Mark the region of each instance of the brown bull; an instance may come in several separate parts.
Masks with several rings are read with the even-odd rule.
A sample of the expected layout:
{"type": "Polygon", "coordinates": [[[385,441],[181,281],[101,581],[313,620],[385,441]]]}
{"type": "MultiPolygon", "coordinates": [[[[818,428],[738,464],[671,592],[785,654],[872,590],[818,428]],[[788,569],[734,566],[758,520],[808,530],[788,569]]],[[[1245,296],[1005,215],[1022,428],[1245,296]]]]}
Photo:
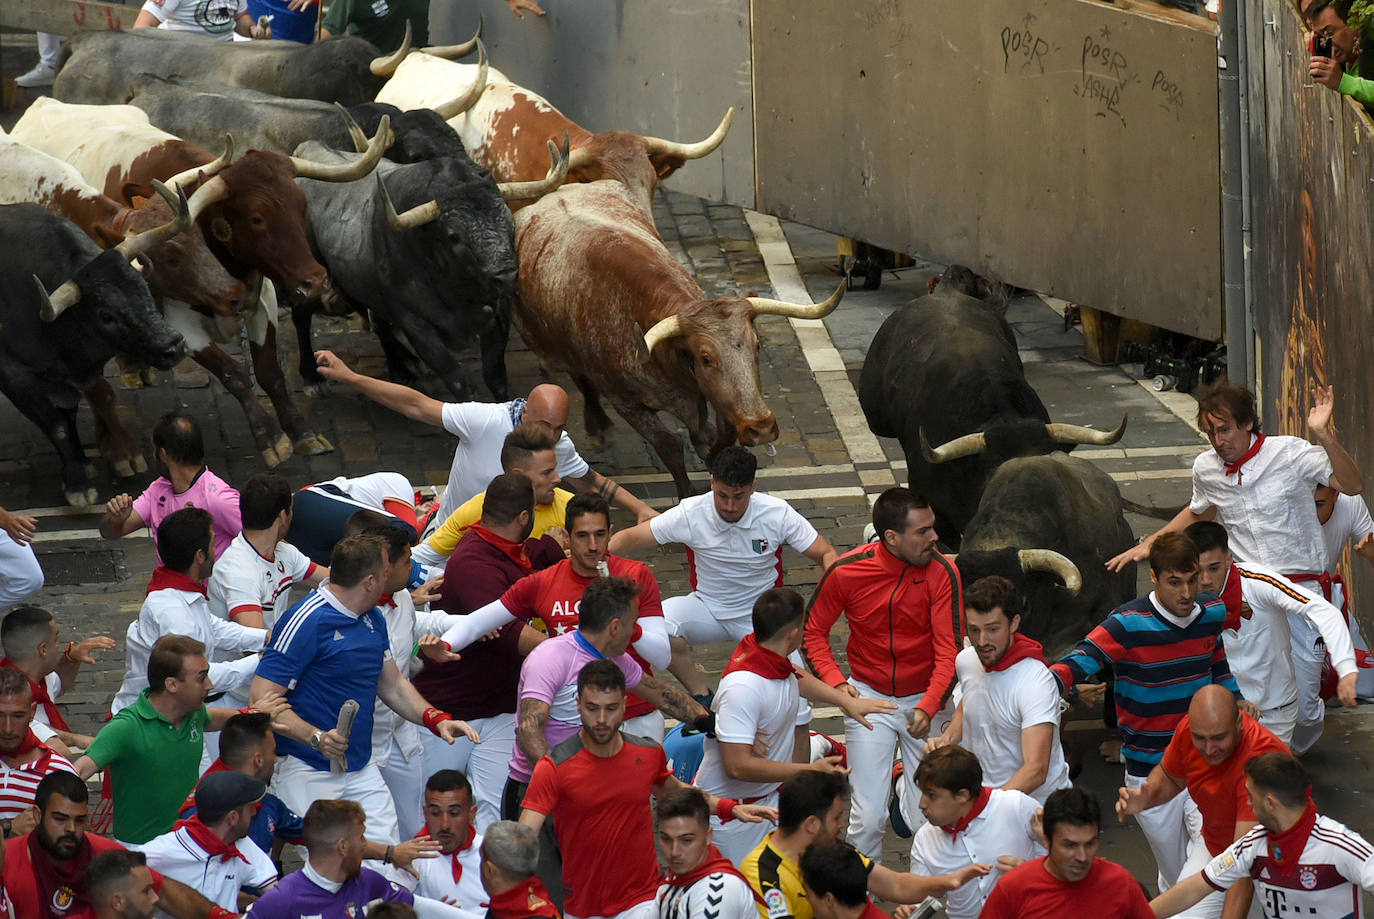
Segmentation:
{"type": "Polygon", "coordinates": [[[824,303],[805,306],[758,298],[708,298],[685,268],[671,255],[629,191],[617,181],[565,186],[516,213],[517,251],[520,261],[520,294],[513,313],[525,342],[545,359],[567,369],[585,396],[587,432],[600,441],[610,422],[600,403],[602,395],[648,441],[670,472],[679,495],[690,494],[682,442],[661,423],[656,413],[665,411],[683,421],[698,455],[706,459],[736,441],[752,446],[772,442],[779,436],[776,418],[762,397],[758,362],[759,340],[751,321],[762,314],[821,319],[838,305],[843,287],[824,303]]]}

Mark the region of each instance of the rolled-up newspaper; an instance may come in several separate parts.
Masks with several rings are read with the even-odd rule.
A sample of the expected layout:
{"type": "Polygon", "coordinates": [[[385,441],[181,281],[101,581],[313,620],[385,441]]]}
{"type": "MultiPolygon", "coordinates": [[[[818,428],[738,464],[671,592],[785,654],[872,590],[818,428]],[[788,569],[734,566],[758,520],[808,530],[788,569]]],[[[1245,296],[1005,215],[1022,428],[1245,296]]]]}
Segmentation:
{"type": "MultiPolygon", "coordinates": [[[[335,729],[347,744],[354,721],[360,707],[358,702],[352,699],[347,699],[341,707],[335,729]]],[[[341,775],[347,772],[346,751],[343,757],[332,758],[331,769],[333,774],[341,775]]]]}

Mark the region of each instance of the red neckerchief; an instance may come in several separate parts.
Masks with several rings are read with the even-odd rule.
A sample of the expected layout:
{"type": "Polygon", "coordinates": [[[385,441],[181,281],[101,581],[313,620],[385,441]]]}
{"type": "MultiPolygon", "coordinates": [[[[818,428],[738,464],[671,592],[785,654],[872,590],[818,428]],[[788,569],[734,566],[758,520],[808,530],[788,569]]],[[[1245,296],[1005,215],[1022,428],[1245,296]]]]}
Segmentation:
{"type": "Polygon", "coordinates": [[[489,544],[503,552],[509,558],[526,574],[532,573],[533,566],[526,551],[525,543],[512,541],[493,532],[478,522],[469,527],[467,531],[474,532],[489,544]]]}
{"type": "Polygon", "coordinates": [[[28,836],[27,848],[37,887],[37,900],[41,913],[36,919],[61,919],[81,912],[89,906],[84,881],[89,864],[93,857],[93,849],[88,839],[83,839],[65,870],[60,869],[57,864],[38,841],[36,832],[30,832],[28,836]],[[55,900],[63,900],[62,910],[58,913],[55,900]],[[70,897],[70,901],[66,896],[58,897],[59,891],[65,891],[70,897]]]}
{"type": "Polygon", "coordinates": [[[1022,660],[1031,659],[1046,663],[1041,643],[1018,632],[1014,636],[1013,640],[1005,653],[996,663],[985,669],[989,672],[1000,672],[1008,669],[1015,664],[1022,660]]]}
{"type": "Polygon", "coordinates": [[[178,820],[174,825],[173,831],[185,829],[191,837],[211,858],[220,857],[226,862],[236,857],[249,864],[248,858],[241,853],[235,845],[228,844],[213,833],[198,814],[187,819],[178,820]]]}
{"type": "Polygon", "coordinates": [[[1254,457],[1259,451],[1265,439],[1265,435],[1261,432],[1256,434],[1254,442],[1237,462],[1225,464],[1225,475],[1228,476],[1239,473],[1243,465],[1254,457]]]}
{"type": "MultiPolygon", "coordinates": [[[[225,772],[230,771],[228,766],[221,759],[217,758],[201,775],[202,781],[204,776],[217,772],[225,772]]],[[[181,815],[196,807],[195,800],[195,787],[188,794],[186,799],[179,809],[178,814],[181,815]]],[[[199,780],[196,787],[198,788],[199,780]]]]}
{"type": "MultiPolygon", "coordinates": [[[[454,852],[450,853],[451,861],[452,878],[455,884],[461,881],[463,866],[459,859],[460,854],[469,850],[473,845],[476,834],[475,826],[470,824],[466,839],[454,852]]],[[[427,828],[416,834],[415,839],[431,838],[427,828]]]]}
{"type": "Polygon", "coordinates": [[[172,589],[197,593],[208,598],[207,586],[203,583],[195,580],[183,573],[174,571],[163,566],[158,566],[154,571],[147,588],[147,594],[164,589],[172,589]]]}
{"type": "Polygon", "coordinates": [[[765,903],[747,879],[730,860],[723,855],[713,843],[709,848],[706,859],[699,867],[681,875],[675,875],[670,871],[665,873],[665,880],[668,885],[681,888],[687,888],[709,875],[717,873],[733,875],[743,880],[750,890],[758,904],[765,903]]]}
{"type": "Polygon", "coordinates": [[[722,675],[727,675],[736,671],[748,671],[772,680],[781,680],[795,675],[794,667],[787,658],[761,645],[752,632],[740,641],[722,675]]]}
{"type": "Polygon", "coordinates": [[[537,877],[532,877],[525,882],[501,894],[492,897],[486,905],[489,909],[489,914],[497,919],[532,919],[537,916],[543,919],[561,919],[559,912],[546,888],[537,877]]]}
{"type": "Polygon", "coordinates": [[[1298,862],[1314,827],[1318,814],[1309,792],[1306,808],[1301,817],[1290,829],[1281,833],[1269,832],[1267,838],[1269,855],[1286,875],[1298,866],[1298,862]]]}
{"type": "Polygon", "coordinates": [[[957,840],[958,834],[967,829],[971,822],[983,812],[990,800],[991,791],[989,787],[983,786],[980,790],[979,795],[973,800],[971,808],[967,814],[950,825],[944,825],[940,828],[950,834],[953,840],[957,840]]]}
{"type": "Polygon", "coordinates": [[[395,607],[396,605],[393,594],[391,593],[385,593],[379,597],[377,605],[379,607],[395,607]]]}
{"type": "Polygon", "coordinates": [[[1241,627],[1243,619],[1250,619],[1253,614],[1248,605],[1244,603],[1243,598],[1242,578],[1237,571],[1236,566],[1232,564],[1227,573],[1227,577],[1220,595],[1226,609],[1227,616],[1224,629],[1237,630],[1241,627]]]}
{"type": "MultiPolygon", "coordinates": [[[[41,704],[48,720],[49,726],[55,730],[69,731],[70,727],[55,702],[51,697],[45,683],[36,682],[27,676],[34,701],[41,704]]],[[[23,673],[8,657],[0,658],[0,667],[8,667],[23,673]]]]}
{"type": "MultiPolygon", "coordinates": [[[[0,753],[0,757],[8,759],[23,756],[39,748],[48,749],[39,739],[35,733],[30,729],[20,743],[17,749],[8,753],[0,753]]],[[[50,756],[51,750],[47,750],[50,756]]]]}

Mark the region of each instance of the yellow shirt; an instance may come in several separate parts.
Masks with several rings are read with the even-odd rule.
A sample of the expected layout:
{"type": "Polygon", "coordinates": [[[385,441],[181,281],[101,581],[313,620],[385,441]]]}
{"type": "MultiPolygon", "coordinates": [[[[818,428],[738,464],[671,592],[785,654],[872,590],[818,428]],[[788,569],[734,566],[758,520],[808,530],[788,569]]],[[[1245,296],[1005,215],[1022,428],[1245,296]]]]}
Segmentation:
{"type": "MultiPolygon", "coordinates": [[[[740,863],[740,870],[763,901],[755,903],[761,919],[814,919],[814,912],[802,886],[799,864],[770,845],[776,831],[770,831],[760,844],[740,863]]],[[[872,869],[872,860],[860,853],[866,867],[872,869]]]]}
{"type": "MultiPolygon", "coordinates": [[[[428,547],[443,556],[450,556],[467,529],[480,521],[485,492],[475,496],[457,508],[431,536],[427,542],[428,547]]],[[[573,496],[569,492],[555,487],[553,502],[547,505],[536,504],[534,512],[534,527],[530,537],[539,538],[551,528],[565,526],[566,506],[573,496]]]]}

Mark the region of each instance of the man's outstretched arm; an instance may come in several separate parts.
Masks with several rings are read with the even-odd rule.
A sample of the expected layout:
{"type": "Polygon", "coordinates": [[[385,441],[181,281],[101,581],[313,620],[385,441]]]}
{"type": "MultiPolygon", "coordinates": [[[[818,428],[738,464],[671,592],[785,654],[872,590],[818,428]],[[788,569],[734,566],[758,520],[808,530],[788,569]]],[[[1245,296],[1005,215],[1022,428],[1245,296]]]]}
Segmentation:
{"type": "Polygon", "coordinates": [[[315,353],[318,371],[325,378],[351,387],[376,402],[411,419],[436,426],[442,426],[442,403],[412,388],[359,374],[351,369],[344,361],[327,349],[315,353]]]}

